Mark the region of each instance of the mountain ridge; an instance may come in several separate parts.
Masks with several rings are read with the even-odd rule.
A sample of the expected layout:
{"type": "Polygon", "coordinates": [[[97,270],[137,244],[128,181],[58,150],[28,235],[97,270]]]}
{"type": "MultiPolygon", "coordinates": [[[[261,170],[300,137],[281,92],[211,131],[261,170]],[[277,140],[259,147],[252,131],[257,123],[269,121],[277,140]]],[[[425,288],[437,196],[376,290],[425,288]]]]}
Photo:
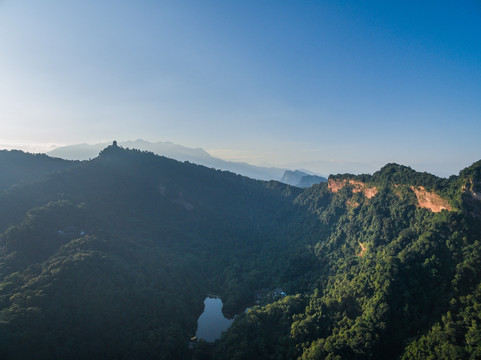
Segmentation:
{"type": "MultiPolygon", "coordinates": [[[[192,148],[186,147],[169,142],[150,142],[140,139],[133,141],[119,141],[117,145],[129,148],[150,151],[156,154],[172,158],[179,161],[187,161],[213,168],[230,171],[256,179],[265,180],[279,180],[285,170],[281,168],[256,166],[241,162],[228,161],[213,157],[202,148],[192,148]]],[[[73,160],[86,160],[94,158],[100,153],[100,151],[110,144],[106,142],[92,145],[86,144],[82,144],[63,146],[47,152],[47,155],[73,160]]]]}
{"type": "Polygon", "coordinates": [[[181,359],[209,357],[263,359],[271,357],[288,359],[345,358],[373,359],[424,358],[449,351],[462,359],[477,353],[481,339],[472,326],[481,322],[481,315],[472,311],[479,302],[481,251],[481,201],[477,198],[481,185],[481,160],[447,180],[397,164],[388,164],[372,175],[332,174],[327,181],[304,189],[273,181],[265,182],[195,164],[183,163],[147,152],[110,145],[98,157],[0,191],[0,356],[13,359],[35,358],[146,358],[181,359]],[[280,287],[288,294],[282,299],[261,298],[260,305],[237,317],[232,326],[213,347],[205,348],[201,342],[188,349],[206,293],[221,294],[225,314],[240,314],[263,290],[280,287]],[[447,200],[450,208],[435,210],[422,204],[416,192],[421,190],[447,200]],[[459,336],[450,338],[449,328],[455,326],[459,336]],[[440,335],[444,340],[443,348],[435,341],[440,335]]]}
{"type": "Polygon", "coordinates": [[[4,190],[13,185],[22,183],[33,180],[48,174],[48,173],[65,169],[77,166],[80,162],[76,161],[71,161],[50,157],[44,154],[33,154],[21,151],[22,150],[0,150],[0,165],[2,173],[0,177],[0,191],[4,190]]]}

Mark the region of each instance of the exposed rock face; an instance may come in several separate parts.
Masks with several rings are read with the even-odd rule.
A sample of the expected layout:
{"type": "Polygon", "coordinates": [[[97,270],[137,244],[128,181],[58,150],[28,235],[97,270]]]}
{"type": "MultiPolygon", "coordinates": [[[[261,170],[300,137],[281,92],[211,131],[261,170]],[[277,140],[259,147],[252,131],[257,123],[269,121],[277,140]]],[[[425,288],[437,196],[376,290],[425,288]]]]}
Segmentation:
{"type": "Polygon", "coordinates": [[[442,198],[438,195],[436,193],[427,191],[425,188],[420,186],[418,187],[411,186],[411,188],[414,192],[417,198],[418,202],[418,206],[424,208],[428,209],[434,212],[439,212],[445,210],[451,211],[452,209],[451,205],[446,200],[442,198]]]}
{"type": "Polygon", "coordinates": [[[367,250],[367,248],[360,242],[358,242],[361,248],[361,251],[355,255],[359,256],[357,257],[363,257],[365,254],[367,250]]]}
{"type": "Polygon", "coordinates": [[[356,208],[360,206],[361,205],[357,202],[352,200],[347,200],[346,202],[346,206],[349,208],[356,208]]]}
{"type": "Polygon", "coordinates": [[[363,192],[366,197],[370,199],[370,198],[374,197],[377,193],[377,191],[378,191],[376,187],[364,187],[363,192]]]}
{"type": "MultiPolygon", "coordinates": [[[[417,187],[411,186],[410,188],[416,195],[418,202],[417,206],[428,209],[434,212],[439,212],[443,210],[451,211],[452,208],[448,201],[432,191],[428,191],[422,186],[417,187]]],[[[336,193],[348,185],[352,188],[352,193],[357,193],[362,192],[367,199],[371,199],[376,195],[378,191],[377,187],[364,183],[364,182],[352,179],[340,179],[330,178],[328,181],[328,188],[332,193],[336,193]]],[[[469,192],[473,198],[481,200],[481,192],[474,192],[473,190],[469,190],[469,192]]],[[[360,205],[352,201],[348,201],[347,206],[355,208],[360,205]]],[[[400,185],[394,185],[396,189],[400,185]]]]}
{"type": "Polygon", "coordinates": [[[346,184],[346,180],[339,180],[331,179],[331,177],[328,181],[328,188],[331,192],[336,193],[343,188],[346,184]]]}
{"type": "Polygon", "coordinates": [[[477,200],[481,200],[481,187],[479,183],[476,183],[471,179],[464,185],[463,190],[463,191],[467,192],[473,199],[477,200]]]}
{"type": "Polygon", "coordinates": [[[331,192],[336,193],[347,185],[351,185],[353,193],[362,192],[366,198],[370,199],[376,195],[378,191],[376,187],[367,185],[363,182],[352,179],[348,181],[347,179],[340,180],[334,179],[328,179],[328,188],[331,192]]]}

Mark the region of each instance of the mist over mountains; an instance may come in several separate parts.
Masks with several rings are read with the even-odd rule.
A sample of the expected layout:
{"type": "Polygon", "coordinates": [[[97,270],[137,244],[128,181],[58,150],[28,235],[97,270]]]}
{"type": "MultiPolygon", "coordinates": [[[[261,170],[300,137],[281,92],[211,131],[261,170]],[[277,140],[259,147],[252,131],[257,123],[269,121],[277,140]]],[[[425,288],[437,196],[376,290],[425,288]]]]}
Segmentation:
{"type": "Polygon", "coordinates": [[[111,145],[100,151],[99,156],[87,161],[70,161],[12,151],[0,152],[0,258],[0,358],[11,359],[132,359],[375,359],[478,358],[481,352],[481,160],[448,179],[392,163],[369,175],[331,175],[327,180],[304,189],[274,181],[263,181],[187,162],[181,162],[148,152],[111,145]],[[190,343],[205,296],[210,293],[222,296],[225,315],[238,315],[232,325],[215,344],[190,343]],[[280,287],[288,296],[275,298],[262,295],[280,287]]]}
{"type": "Polygon", "coordinates": [[[307,188],[312,186],[312,185],[327,181],[327,179],[323,177],[307,173],[299,170],[293,171],[286,170],[280,181],[287,184],[303,188],[307,188]]]}
{"type": "MultiPolygon", "coordinates": [[[[186,161],[217,169],[226,170],[252,178],[262,180],[280,180],[286,169],[271,167],[260,167],[241,162],[237,162],[227,161],[213,157],[204,150],[200,148],[192,148],[186,147],[169,142],[150,142],[139,139],[134,141],[118,141],[119,146],[126,148],[136,149],[148,151],[170,158],[180,161],[186,161]]],[[[48,152],[47,155],[70,160],[86,160],[96,158],[101,150],[107,147],[111,143],[100,143],[95,145],[85,144],[81,144],[65,146],[57,148],[48,152]]]]}

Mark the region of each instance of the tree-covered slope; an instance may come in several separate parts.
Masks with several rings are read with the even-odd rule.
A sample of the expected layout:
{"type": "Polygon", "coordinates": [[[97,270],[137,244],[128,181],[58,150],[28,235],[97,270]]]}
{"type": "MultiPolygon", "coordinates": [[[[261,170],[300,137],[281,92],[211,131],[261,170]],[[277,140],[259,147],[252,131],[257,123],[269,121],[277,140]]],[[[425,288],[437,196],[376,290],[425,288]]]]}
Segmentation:
{"type": "Polygon", "coordinates": [[[269,295],[260,299],[261,304],[238,316],[231,327],[213,347],[214,359],[373,359],[478,358],[481,322],[479,289],[481,285],[481,161],[463,171],[447,180],[391,163],[372,175],[332,175],[328,181],[304,190],[276,182],[262,182],[188,163],[182,163],[149,153],[110,146],[98,158],[0,192],[0,358],[12,359],[91,358],[187,359],[213,355],[199,343],[192,353],[188,347],[207,292],[222,295],[225,314],[241,313],[246,305],[279,286],[289,295],[276,301],[269,295]]]}
{"type": "Polygon", "coordinates": [[[321,234],[318,243],[309,249],[317,260],[306,273],[305,281],[309,283],[310,290],[251,310],[235,322],[216,347],[217,358],[245,359],[398,359],[478,358],[479,354],[481,316],[479,298],[481,250],[480,246],[481,204],[477,192],[481,180],[479,162],[462,172],[458,178],[442,179],[391,163],[371,176],[357,176],[347,175],[331,176],[328,182],[307,190],[296,198],[296,202],[305,205],[329,229],[321,234]]]}
{"type": "Polygon", "coordinates": [[[43,154],[34,154],[26,153],[22,151],[14,150],[9,151],[5,150],[0,150],[0,192],[8,188],[13,185],[31,181],[48,174],[49,173],[73,167],[78,165],[79,161],[69,161],[57,158],[49,157],[43,154]]]}
{"type": "Polygon", "coordinates": [[[301,190],[276,182],[266,183],[188,163],[182,163],[148,153],[111,146],[104,150],[98,158],[76,167],[21,186],[14,187],[0,195],[0,333],[0,353],[7,358],[164,358],[168,359],[189,358],[187,341],[195,333],[196,323],[206,292],[222,294],[227,314],[241,311],[252,299],[258,287],[271,287],[277,285],[280,271],[289,257],[309,239],[307,221],[299,206],[292,206],[292,201],[301,190]]]}

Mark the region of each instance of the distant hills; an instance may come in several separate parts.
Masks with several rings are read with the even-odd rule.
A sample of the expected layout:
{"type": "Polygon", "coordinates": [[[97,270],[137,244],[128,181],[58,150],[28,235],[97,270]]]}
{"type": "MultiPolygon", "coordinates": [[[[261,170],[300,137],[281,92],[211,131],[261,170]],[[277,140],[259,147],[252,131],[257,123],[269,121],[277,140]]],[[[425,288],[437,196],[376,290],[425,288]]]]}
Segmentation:
{"type": "MultiPolygon", "coordinates": [[[[270,167],[260,167],[241,162],[236,162],[228,161],[213,157],[204,150],[200,148],[192,148],[186,147],[169,142],[150,142],[139,139],[134,141],[119,141],[118,145],[126,148],[150,151],[158,155],[160,155],[180,161],[185,161],[217,169],[229,171],[255,179],[264,180],[280,180],[285,170],[280,168],[270,167]]],[[[86,160],[96,158],[100,151],[110,145],[110,143],[100,143],[95,145],[85,144],[79,144],[66,146],[57,148],[48,152],[47,155],[71,160],[86,160]]]]}
{"type": "MultiPolygon", "coordinates": [[[[307,187],[327,179],[298,170],[294,171],[297,180],[293,181],[293,176],[285,174],[293,171],[281,168],[256,166],[243,162],[236,162],[223,160],[212,156],[201,148],[191,148],[169,142],[150,142],[140,139],[133,141],[119,141],[118,145],[125,148],[149,151],[155,154],[160,155],[180,161],[185,161],[217,169],[229,171],[255,179],[264,180],[277,180],[294,186],[307,187]],[[306,176],[305,180],[301,181],[302,176],[306,176]]],[[[101,150],[110,145],[110,143],[86,144],[85,143],[60,147],[48,152],[47,155],[69,160],[88,160],[97,157],[101,150]]]]}
{"type": "MultiPolygon", "coordinates": [[[[207,152],[200,148],[192,148],[186,147],[169,142],[150,142],[139,139],[134,141],[119,141],[118,145],[125,148],[136,149],[150,151],[156,154],[160,155],[180,161],[188,161],[195,160],[197,161],[212,158],[207,152]]],[[[111,143],[86,144],[88,143],[71,145],[59,147],[46,153],[47,155],[70,160],[87,160],[92,159],[98,156],[100,152],[111,144],[111,143]]]]}
{"type": "Polygon", "coordinates": [[[311,187],[312,185],[327,181],[327,179],[323,177],[315,175],[309,174],[305,172],[298,170],[294,171],[286,170],[283,175],[280,181],[287,184],[303,188],[311,187]]]}

